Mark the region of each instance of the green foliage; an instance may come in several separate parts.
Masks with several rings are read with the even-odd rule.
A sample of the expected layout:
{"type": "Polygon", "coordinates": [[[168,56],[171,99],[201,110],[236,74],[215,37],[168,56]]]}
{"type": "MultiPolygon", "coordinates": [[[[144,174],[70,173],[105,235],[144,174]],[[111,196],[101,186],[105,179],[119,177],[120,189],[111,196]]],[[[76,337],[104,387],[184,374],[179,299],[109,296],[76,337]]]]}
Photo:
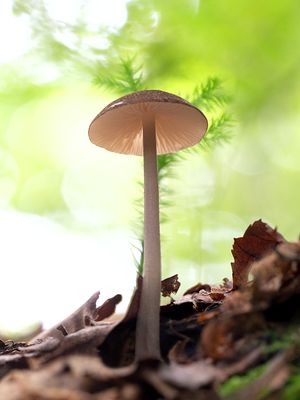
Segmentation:
{"type": "Polygon", "coordinates": [[[132,243],[132,247],[138,252],[138,256],[136,256],[133,254],[134,261],[137,273],[140,275],[144,274],[143,273],[144,261],[144,240],[140,239],[138,245],[133,245],[132,243]]]}
{"type": "Polygon", "coordinates": [[[285,332],[284,334],[274,333],[272,342],[264,348],[264,352],[267,354],[275,353],[279,351],[283,350],[287,348],[291,345],[292,342],[295,342],[296,337],[295,334],[295,328],[293,327],[286,326],[285,328],[285,332]]]}
{"type": "Polygon", "coordinates": [[[229,379],[218,388],[218,391],[220,395],[225,396],[229,396],[242,389],[252,382],[253,382],[258,378],[260,377],[262,373],[266,370],[267,366],[267,364],[263,364],[256,367],[249,370],[249,371],[242,375],[235,375],[229,379]]]}
{"type": "Polygon", "coordinates": [[[191,94],[186,96],[189,101],[195,106],[203,110],[208,117],[210,117],[210,123],[206,134],[198,146],[194,146],[188,149],[187,151],[198,152],[199,147],[209,148],[211,149],[217,145],[221,145],[229,141],[232,136],[233,120],[232,115],[225,111],[226,105],[232,101],[232,97],[228,95],[224,89],[223,82],[217,77],[209,77],[205,82],[195,88],[191,94]]]}
{"type": "MultiPolygon", "coordinates": [[[[219,116],[211,120],[209,127],[206,134],[201,142],[201,146],[212,149],[214,146],[221,145],[228,142],[232,137],[232,131],[234,126],[234,122],[233,117],[229,114],[224,112],[219,116]]],[[[195,148],[191,148],[192,151],[195,148]]]]}
{"type": "Polygon", "coordinates": [[[283,390],[281,398],[283,400],[295,400],[299,398],[300,396],[300,368],[299,366],[297,367],[293,367],[291,373],[291,375],[284,389],[283,390]]]}
{"type": "MultiPolygon", "coordinates": [[[[299,354],[299,337],[297,325],[293,324],[294,325],[285,325],[283,331],[272,331],[268,332],[268,340],[272,342],[263,348],[264,355],[270,360],[270,358],[279,353],[288,349],[293,349],[293,352],[295,360],[291,366],[291,374],[286,384],[281,393],[281,399],[286,400],[293,400],[299,398],[300,388],[300,382],[299,375],[300,369],[297,360],[297,354],[299,354]]],[[[255,381],[260,378],[263,373],[268,369],[271,361],[272,364],[272,357],[271,360],[250,369],[242,375],[235,375],[222,384],[219,388],[219,393],[223,396],[230,396],[252,383],[255,385],[255,381]]],[[[267,385],[257,399],[264,399],[268,393],[268,388],[267,385]]]]}
{"type": "Polygon", "coordinates": [[[97,70],[97,75],[94,80],[94,83],[98,86],[112,91],[121,95],[125,95],[129,93],[137,91],[146,89],[146,85],[144,79],[144,75],[142,70],[142,66],[138,66],[135,62],[135,58],[130,58],[126,59],[121,59],[119,63],[115,67],[113,74],[109,73],[109,69],[107,65],[102,64],[101,68],[101,72],[97,70]]]}
{"type": "Polygon", "coordinates": [[[187,98],[192,104],[199,108],[207,111],[211,111],[219,107],[226,105],[231,99],[225,91],[223,87],[223,84],[220,78],[216,77],[209,77],[206,81],[199,86],[196,86],[191,95],[188,95],[187,98]]]}

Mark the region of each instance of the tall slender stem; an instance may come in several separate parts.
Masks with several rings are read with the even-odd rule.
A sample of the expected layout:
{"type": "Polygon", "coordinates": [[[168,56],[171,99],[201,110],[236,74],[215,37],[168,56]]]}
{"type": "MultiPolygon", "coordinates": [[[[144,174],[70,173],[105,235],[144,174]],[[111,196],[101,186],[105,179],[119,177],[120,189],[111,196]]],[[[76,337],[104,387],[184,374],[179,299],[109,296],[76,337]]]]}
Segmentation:
{"type": "Polygon", "coordinates": [[[144,274],[140,305],[137,322],[136,341],[136,359],[139,360],[147,358],[153,358],[160,359],[160,303],[161,281],[161,264],[160,241],[159,212],[159,197],[157,173],[157,156],[156,145],[155,122],[154,116],[150,115],[143,119],[143,143],[144,165],[144,274]]]}

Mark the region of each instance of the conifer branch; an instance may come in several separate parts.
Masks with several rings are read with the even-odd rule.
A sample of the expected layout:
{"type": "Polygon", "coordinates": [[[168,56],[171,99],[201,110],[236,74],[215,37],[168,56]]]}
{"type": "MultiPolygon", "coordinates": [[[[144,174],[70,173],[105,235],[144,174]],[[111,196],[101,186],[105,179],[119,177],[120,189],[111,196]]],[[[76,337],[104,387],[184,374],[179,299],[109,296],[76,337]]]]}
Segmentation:
{"type": "Polygon", "coordinates": [[[183,153],[199,153],[200,150],[210,150],[217,146],[219,146],[229,142],[232,137],[232,129],[234,125],[234,121],[231,115],[224,112],[222,114],[214,118],[212,118],[207,131],[200,143],[183,151],[183,153]]]}
{"type": "Polygon", "coordinates": [[[232,137],[232,129],[234,125],[234,121],[231,115],[225,112],[216,118],[212,119],[206,134],[201,142],[203,147],[210,148],[210,149],[215,146],[230,142],[229,141],[232,137]]]}
{"type": "Polygon", "coordinates": [[[94,81],[97,86],[105,88],[118,93],[121,95],[125,95],[137,91],[142,90],[146,88],[142,67],[135,63],[135,57],[131,58],[121,59],[113,75],[106,74],[109,69],[108,66],[102,66],[100,73],[99,71],[94,81]]]}
{"type": "Polygon", "coordinates": [[[227,104],[230,100],[230,98],[225,92],[223,88],[222,82],[219,78],[215,77],[209,77],[206,82],[202,83],[200,86],[196,86],[194,90],[191,95],[187,96],[188,100],[194,105],[199,108],[206,111],[212,111],[227,104]]]}

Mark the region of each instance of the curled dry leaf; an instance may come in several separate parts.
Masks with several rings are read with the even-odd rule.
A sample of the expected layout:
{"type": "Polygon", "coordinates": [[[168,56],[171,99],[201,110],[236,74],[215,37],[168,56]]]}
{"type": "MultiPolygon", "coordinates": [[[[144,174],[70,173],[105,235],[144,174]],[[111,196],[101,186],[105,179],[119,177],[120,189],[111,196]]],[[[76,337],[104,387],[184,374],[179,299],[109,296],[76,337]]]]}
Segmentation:
{"type": "Polygon", "coordinates": [[[277,232],[277,230],[272,228],[261,220],[258,220],[248,227],[243,236],[244,237],[235,238],[232,250],[232,254],[234,258],[234,262],[232,264],[233,286],[234,288],[245,287],[248,280],[248,274],[252,263],[262,258],[267,253],[275,249],[278,244],[284,242],[285,240],[282,235],[277,232]]]}
{"type": "Polygon", "coordinates": [[[258,261],[252,264],[251,271],[253,278],[252,284],[242,290],[237,290],[225,299],[219,310],[219,316],[213,319],[207,323],[203,330],[201,338],[201,349],[205,355],[215,360],[228,360],[246,353],[255,345],[260,333],[264,331],[267,321],[264,313],[265,309],[270,311],[274,308],[276,304],[286,301],[292,297],[300,294],[300,264],[298,260],[300,252],[300,242],[296,243],[283,242],[276,245],[276,250],[267,254],[258,261]],[[248,339],[243,342],[243,337],[248,339]]]}
{"type": "Polygon", "coordinates": [[[174,301],[173,305],[175,306],[182,305],[186,303],[192,303],[194,309],[197,311],[203,312],[207,310],[208,307],[217,307],[221,304],[225,297],[232,289],[224,290],[219,286],[202,285],[200,286],[208,288],[206,289],[200,289],[198,292],[189,290],[190,293],[184,295],[179,299],[174,301]]]}
{"type": "Polygon", "coordinates": [[[47,337],[55,337],[60,339],[68,334],[73,333],[85,327],[90,324],[90,321],[94,318],[96,310],[96,303],[99,297],[100,292],[97,292],[91,296],[84,304],[68,317],[58,324],[50,329],[43,332],[31,340],[35,341],[39,339],[43,339],[47,337]]]}
{"type": "Polygon", "coordinates": [[[61,356],[75,353],[78,354],[97,354],[97,349],[104,341],[113,328],[116,326],[116,323],[103,323],[95,326],[87,327],[64,337],[60,340],[57,347],[51,351],[45,352],[45,351],[35,354],[33,359],[30,359],[32,366],[37,367],[49,361],[57,358],[61,356]]]}
{"type": "Polygon", "coordinates": [[[31,343],[44,339],[48,337],[52,337],[60,339],[68,335],[76,332],[89,326],[93,325],[102,320],[112,315],[115,311],[116,305],[122,300],[122,296],[119,294],[105,301],[106,302],[96,309],[96,304],[99,297],[100,292],[96,292],[79,308],[64,320],[48,330],[45,331],[40,334],[32,339],[31,343]]]}
{"type": "Polygon", "coordinates": [[[178,274],[176,274],[172,276],[161,281],[161,292],[162,296],[167,297],[171,297],[172,294],[176,294],[181,284],[178,280],[178,274]]]}
{"type": "Polygon", "coordinates": [[[111,315],[115,313],[116,307],[121,301],[123,297],[119,294],[118,294],[113,297],[105,301],[101,306],[96,309],[95,314],[93,319],[96,321],[101,321],[106,318],[110,317],[111,315]]]}
{"type": "Polygon", "coordinates": [[[190,288],[184,292],[184,295],[186,295],[201,292],[199,291],[204,290],[209,293],[211,290],[211,286],[207,284],[198,283],[190,288]]]}
{"type": "Polygon", "coordinates": [[[198,293],[202,290],[203,290],[208,293],[213,293],[211,292],[220,293],[227,293],[231,292],[233,286],[231,281],[227,278],[223,278],[223,280],[222,284],[218,285],[212,285],[199,283],[190,288],[186,291],[185,290],[184,295],[196,293],[198,293]]]}

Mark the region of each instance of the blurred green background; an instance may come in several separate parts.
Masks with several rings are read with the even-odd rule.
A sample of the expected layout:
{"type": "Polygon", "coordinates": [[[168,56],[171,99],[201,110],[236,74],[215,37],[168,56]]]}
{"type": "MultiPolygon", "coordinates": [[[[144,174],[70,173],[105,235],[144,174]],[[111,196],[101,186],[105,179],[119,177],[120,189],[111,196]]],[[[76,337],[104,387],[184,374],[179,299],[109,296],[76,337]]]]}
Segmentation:
{"type": "MultiPolygon", "coordinates": [[[[88,124],[106,103],[123,94],[124,88],[133,86],[119,68],[126,60],[137,69],[126,76],[142,80],[144,87],[169,91],[186,97],[213,76],[222,81],[222,89],[231,101],[221,105],[234,121],[230,129],[231,138],[229,142],[190,155],[176,165],[163,184],[169,188],[168,204],[163,213],[168,217],[162,226],[163,276],[179,273],[183,289],[198,282],[216,283],[226,276],[230,277],[231,248],[234,237],[242,235],[247,226],[259,217],[278,229],[287,239],[296,240],[300,229],[300,42],[299,5],[296,0],[260,2],[251,0],[129,0],[99,1],[15,0],[1,5],[2,30],[0,68],[0,174],[1,240],[9,250],[1,262],[7,276],[18,275],[22,269],[26,292],[35,293],[51,269],[68,271],[65,275],[55,272],[51,289],[59,292],[55,285],[61,287],[61,297],[57,296],[57,304],[68,293],[73,308],[83,287],[92,288],[87,282],[96,281],[95,288],[113,294],[118,289],[129,292],[134,282],[135,267],[128,250],[135,239],[131,227],[140,216],[136,209],[135,200],[141,196],[142,162],[139,158],[111,154],[90,144],[87,134],[88,124]],[[19,219],[5,219],[7,215],[21,215],[30,218],[40,217],[64,232],[59,242],[47,242],[40,258],[35,260],[39,272],[31,271],[33,254],[37,250],[33,239],[31,251],[20,255],[20,260],[14,262],[10,257],[25,237],[15,234],[19,229],[19,219]],[[76,270],[80,284],[75,284],[73,245],[63,246],[65,236],[76,238],[76,248],[93,238],[93,250],[85,260],[84,253],[76,270]],[[67,255],[55,258],[46,268],[48,252],[67,255]],[[104,242],[108,250],[104,264],[101,254],[104,242]],[[113,256],[114,251],[121,255],[117,261],[113,256]],[[77,273],[81,266],[87,273],[77,273]],[[123,286],[118,287],[118,280],[122,280],[123,286]]],[[[56,307],[52,300],[51,306],[45,303],[31,319],[46,319],[47,308],[56,307]]],[[[45,295],[45,287],[40,294],[40,301],[45,295]]]]}

